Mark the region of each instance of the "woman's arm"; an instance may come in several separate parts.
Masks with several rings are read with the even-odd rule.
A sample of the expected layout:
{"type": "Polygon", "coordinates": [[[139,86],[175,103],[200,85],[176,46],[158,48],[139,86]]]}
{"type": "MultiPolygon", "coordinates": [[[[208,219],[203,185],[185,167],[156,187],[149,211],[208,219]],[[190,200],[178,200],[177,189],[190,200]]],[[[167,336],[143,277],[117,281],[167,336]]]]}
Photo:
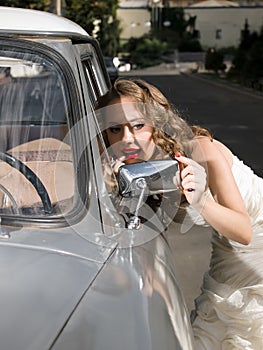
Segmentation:
{"type": "Polygon", "coordinates": [[[229,159],[229,150],[224,151],[224,147],[218,147],[217,142],[211,142],[208,138],[202,137],[196,140],[198,147],[194,147],[193,158],[197,161],[181,156],[175,158],[184,166],[181,169],[181,183],[186,198],[191,205],[197,209],[208,223],[216,230],[226,237],[230,239],[246,245],[250,243],[252,234],[250,219],[238,188],[232,173],[231,166],[229,159]],[[215,200],[208,198],[204,195],[206,182],[215,200]],[[196,161],[203,163],[205,160],[206,171],[205,173],[204,166],[199,165],[196,161]],[[207,171],[207,181],[206,178],[206,173],[207,171]]]}

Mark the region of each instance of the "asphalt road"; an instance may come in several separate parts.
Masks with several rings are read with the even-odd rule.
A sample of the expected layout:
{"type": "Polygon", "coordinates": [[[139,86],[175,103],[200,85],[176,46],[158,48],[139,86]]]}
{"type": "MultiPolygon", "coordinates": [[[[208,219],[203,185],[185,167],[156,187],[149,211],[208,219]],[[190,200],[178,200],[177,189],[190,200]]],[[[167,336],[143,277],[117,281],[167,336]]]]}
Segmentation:
{"type": "MultiPolygon", "coordinates": [[[[177,70],[167,70],[153,69],[149,71],[131,71],[124,76],[141,78],[157,86],[166,96],[181,112],[186,120],[193,124],[198,124],[207,128],[213,133],[214,138],[221,140],[239,157],[259,175],[263,177],[263,159],[262,155],[263,147],[263,95],[237,86],[228,85],[205,79],[197,74],[188,75],[184,74],[179,74],[177,70]]],[[[175,223],[169,227],[168,235],[174,255],[177,277],[185,298],[189,311],[194,307],[194,300],[199,294],[203,274],[207,269],[209,265],[211,229],[206,228],[194,227],[183,235],[175,223]]]]}

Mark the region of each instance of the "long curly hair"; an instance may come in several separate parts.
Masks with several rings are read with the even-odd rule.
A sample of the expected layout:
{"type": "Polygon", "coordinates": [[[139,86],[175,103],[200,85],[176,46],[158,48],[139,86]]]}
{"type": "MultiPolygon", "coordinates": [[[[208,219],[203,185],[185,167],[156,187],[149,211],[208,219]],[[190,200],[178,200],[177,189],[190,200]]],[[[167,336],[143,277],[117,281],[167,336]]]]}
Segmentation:
{"type": "MultiPolygon", "coordinates": [[[[98,110],[115,103],[119,103],[120,97],[129,97],[136,103],[138,108],[144,117],[151,121],[154,130],[153,133],[153,139],[155,143],[162,151],[165,155],[173,158],[176,153],[179,153],[183,155],[189,155],[191,152],[191,141],[196,136],[208,136],[212,141],[212,136],[209,131],[197,125],[189,126],[185,120],[180,115],[176,108],[170,104],[164,95],[154,86],[141,79],[124,79],[117,79],[111,89],[103,96],[98,100],[96,108],[98,110]]],[[[107,146],[106,132],[104,133],[105,141],[107,146]]],[[[158,154],[154,154],[155,158],[158,158],[158,154]]],[[[104,119],[101,115],[100,120],[104,119]]]]}

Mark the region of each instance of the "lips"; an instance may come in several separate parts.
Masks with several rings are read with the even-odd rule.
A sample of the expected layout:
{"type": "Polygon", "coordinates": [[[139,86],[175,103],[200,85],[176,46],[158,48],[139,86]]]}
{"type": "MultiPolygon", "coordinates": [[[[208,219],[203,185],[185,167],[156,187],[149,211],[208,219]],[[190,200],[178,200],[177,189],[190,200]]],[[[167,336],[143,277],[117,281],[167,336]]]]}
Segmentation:
{"type": "Polygon", "coordinates": [[[123,148],[122,153],[125,155],[126,159],[134,159],[138,157],[140,152],[140,149],[130,148],[128,149],[124,149],[123,148]]]}

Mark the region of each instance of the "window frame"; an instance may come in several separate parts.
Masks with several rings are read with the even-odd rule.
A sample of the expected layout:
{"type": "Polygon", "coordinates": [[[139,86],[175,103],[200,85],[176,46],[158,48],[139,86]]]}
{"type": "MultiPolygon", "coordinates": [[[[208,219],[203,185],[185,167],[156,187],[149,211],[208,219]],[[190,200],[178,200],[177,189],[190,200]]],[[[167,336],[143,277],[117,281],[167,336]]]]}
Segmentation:
{"type": "Polygon", "coordinates": [[[67,226],[77,222],[84,216],[88,203],[87,192],[82,190],[88,188],[88,184],[83,186],[83,179],[85,179],[85,183],[89,183],[89,173],[87,170],[87,155],[79,158],[78,151],[79,146],[75,147],[76,140],[86,143],[84,132],[81,127],[78,127],[78,132],[72,132],[81,121],[83,114],[81,103],[75,75],[66,59],[54,49],[47,45],[37,42],[23,39],[5,38],[0,37],[1,51],[7,50],[15,52],[27,52],[30,54],[37,54],[53,64],[60,73],[65,85],[65,92],[69,107],[68,115],[72,117],[67,119],[67,123],[70,133],[72,157],[74,173],[74,184],[75,188],[72,208],[67,213],[62,213],[57,216],[28,216],[5,214],[1,214],[1,220],[2,224],[6,224],[14,226],[26,225],[42,227],[51,226],[67,226]],[[85,175],[81,177],[80,182],[79,174],[84,172],[85,175]],[[80,194],[79,199],[76,193],[80,194]]]}

